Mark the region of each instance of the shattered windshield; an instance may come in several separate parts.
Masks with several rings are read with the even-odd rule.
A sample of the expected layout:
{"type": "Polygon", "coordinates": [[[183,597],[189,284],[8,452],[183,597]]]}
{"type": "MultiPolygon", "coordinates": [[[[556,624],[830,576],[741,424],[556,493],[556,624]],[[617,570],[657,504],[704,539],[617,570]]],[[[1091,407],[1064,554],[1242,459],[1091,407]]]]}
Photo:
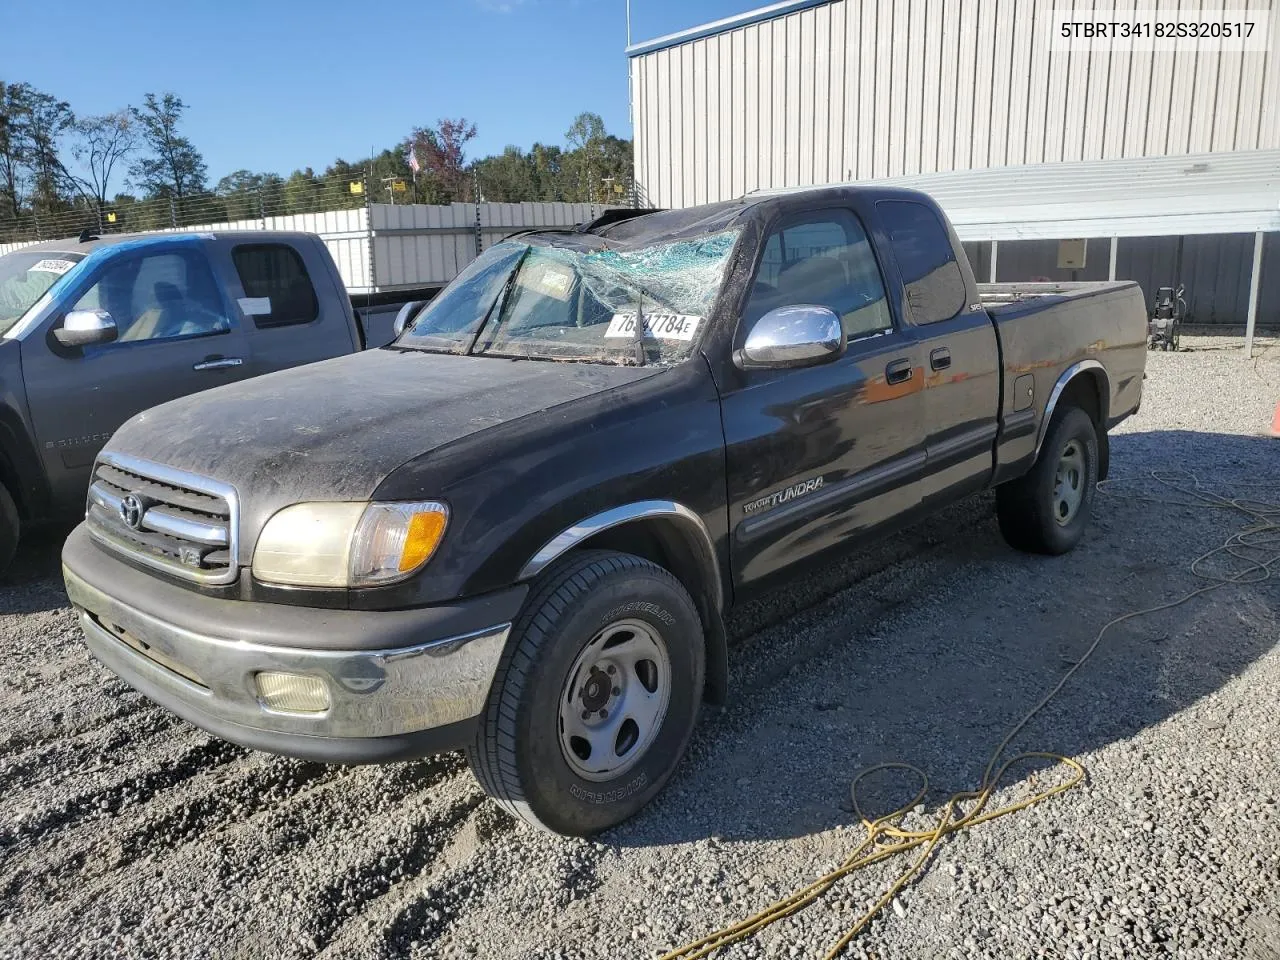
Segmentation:
{"type": "Polygon", "coordinates": [[[83,259],[83,254],[73,253],[24,252],[19,251],[0,257],[0,335],[8,330],[63,275],[72,269],[77,262],[83,259]]]}
{"type": "Polygon", "coordinates": [[[478,355],[619,363],[673,363],[690,356],[705,328],[740,230],[733,229],[697,237],[627,249],[615,249],[602,240],[598,249],[555,244],[553,235],[524,237],[498,243],[470,265],[416,320],[397,342],[398,346],[478,355]]]}

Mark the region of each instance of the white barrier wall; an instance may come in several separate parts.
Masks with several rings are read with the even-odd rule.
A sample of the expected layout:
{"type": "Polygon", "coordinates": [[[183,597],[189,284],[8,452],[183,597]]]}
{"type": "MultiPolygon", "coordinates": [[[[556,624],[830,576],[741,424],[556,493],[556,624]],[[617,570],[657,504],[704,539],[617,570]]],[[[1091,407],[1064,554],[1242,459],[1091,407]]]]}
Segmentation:
{"type": "MultiPolygon", "coordinates": [[[[364,294],[446,284],[476,256],[477,220],[483,249],[520,230],[568,227],[590,220],[607,208],[590,203],[456,203],[448,205],[409,205],[371,204],[368,208],[279,216],[187,226],[157,232],[199,233],[238,230],[255,231],[268,230],[309,232],[320,235],[333,257],[349,293],[364,294]],[[371,240],[374,258],[370,259],[371,240]]],[[[0,244],[0,255],[31,245],[36,241],[0,244]]]]}

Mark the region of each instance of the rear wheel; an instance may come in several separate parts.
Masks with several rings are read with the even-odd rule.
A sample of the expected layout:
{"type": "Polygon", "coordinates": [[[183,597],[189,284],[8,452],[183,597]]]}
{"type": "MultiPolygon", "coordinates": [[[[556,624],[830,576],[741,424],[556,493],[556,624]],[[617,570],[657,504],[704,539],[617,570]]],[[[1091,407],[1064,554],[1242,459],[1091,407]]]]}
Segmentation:
{"type": "Polygon", "coordinates": [[[17,548],[20,531],[20,520],[16,504],[6,487],[0,482],[0,577],[5,574],[12,560],[17,548]]]}
{"type": "Polygon", "coordinates": [[[512,638],[498,668],[476,739],[467,755],[473,771],[484,790],[509,812],[540,828],[567,835],[589,835],[622,822],[644,807],[663,787],[682,759],[696,720],[703,685],[705,658],[701,621],[691,598],[677,579],[665,569],[634,555],[592,550],[575,556],[539,582],[514,626],[512,638]]]}
{"type": "Polygon", "coordinates": [[[1082,537],[1089,521],[1099,470],[1099,441],[1095,425],[1087,413],[1075,406],[1055,412],[1036,462],[1025,476],[999,487],[997,493],[997,513],[1001,532],[1010,546],[1030,552],[1060,555],[1075,547],[1082,537]]]}

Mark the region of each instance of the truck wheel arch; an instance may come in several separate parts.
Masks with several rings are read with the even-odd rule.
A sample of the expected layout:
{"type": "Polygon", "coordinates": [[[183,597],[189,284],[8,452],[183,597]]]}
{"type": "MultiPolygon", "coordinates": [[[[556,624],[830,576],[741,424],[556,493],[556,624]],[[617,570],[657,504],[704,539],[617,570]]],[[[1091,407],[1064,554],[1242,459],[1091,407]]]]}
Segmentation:
{"type": "Polygon", "coordinates": [[[727,694],[727,639],[722,617],[724,596],[720,565],[710,533],[699,516],[685,505],[672,501],[641,501],[604,511],[577,522],[546,542],[521,569],[518,579],[523,582],[535,578],[559,558],[573,551],[585,549],[608,549],[640,556],[669,570],[692,596],[703,623],[706,649],[706,679],[704,697],[709,703],[724,704],[727,694]]]}
{"type": "Polygon", "coordinates": [[[1091,417],[1097,431],[1100,450],[1099,479],[1105,479],[1109,466],[1109,446],[1107,442],[1107,423],[1111,394],[1109,377],[1104,366],[1098,360],[1088,359],[1071,364],[1059,377],[1050,393],[1038,430],[1034,458],[1038,456],[1056,409],[1063,404],[1079,407],[1091,417]]]}

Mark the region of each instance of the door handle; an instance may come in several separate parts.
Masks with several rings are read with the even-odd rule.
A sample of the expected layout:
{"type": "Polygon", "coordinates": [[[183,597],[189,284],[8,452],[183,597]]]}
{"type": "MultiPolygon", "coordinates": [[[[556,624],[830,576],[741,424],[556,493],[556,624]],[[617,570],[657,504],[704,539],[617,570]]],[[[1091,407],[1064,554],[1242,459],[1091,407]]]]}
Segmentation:
{"type": "Polygon", "coordinates": [[[933,350],[930,354],[930,364],[932,370],[937,371],[951,367],[952,358],[949,349],[945,347],[941,347],[933,350]]]}
{"type": "Polygon", "coordinates": [[[209,357],[202,361],[194,364],[193,370],[198,371],[219,370],[232,368],[241,366],[244,362],[242,358],[236,357],[218,357],[209,357]]]}
{"type": "Polygon", "coordinates": [[[913,369],[911,360],[907,358],[901,358],[888,364],[886,368],[886,383],[892,385],[909,381],[913,375],[913,369]]]}

